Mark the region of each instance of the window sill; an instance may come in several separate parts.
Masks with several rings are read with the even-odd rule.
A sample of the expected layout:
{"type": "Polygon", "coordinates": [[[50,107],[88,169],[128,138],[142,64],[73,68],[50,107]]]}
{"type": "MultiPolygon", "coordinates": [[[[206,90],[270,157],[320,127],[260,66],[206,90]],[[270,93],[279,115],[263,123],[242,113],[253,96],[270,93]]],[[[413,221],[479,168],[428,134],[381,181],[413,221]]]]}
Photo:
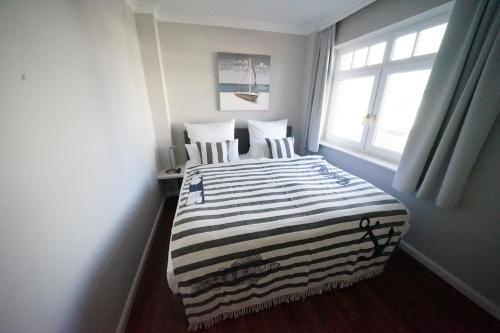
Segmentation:
{"type": "Polygon", "coordinates": [[[333,143],[327,141],[321,140],[320,145],[340,151],[347,154],[364,160],[382,167],[392,171],[396,171],[398,167],[397,163],[390,162],[362,152],[337,145],[333,143]]]}

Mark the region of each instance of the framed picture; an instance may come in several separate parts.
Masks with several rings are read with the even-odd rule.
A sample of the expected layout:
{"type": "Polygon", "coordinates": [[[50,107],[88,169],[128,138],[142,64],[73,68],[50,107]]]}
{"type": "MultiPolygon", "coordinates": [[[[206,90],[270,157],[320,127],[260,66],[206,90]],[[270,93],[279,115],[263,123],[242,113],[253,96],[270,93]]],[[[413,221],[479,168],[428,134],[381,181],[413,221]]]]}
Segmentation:
{"type": "Polygon", "coordinates": [[[224,53],[220,52],[218,55],[218,71],[219,79],[218,90],[220,111],[227,111],[252,110],[269,110],[269,104],[271,67],[271,57],[267,55],[237,54],[233,53],[224,53]]]}

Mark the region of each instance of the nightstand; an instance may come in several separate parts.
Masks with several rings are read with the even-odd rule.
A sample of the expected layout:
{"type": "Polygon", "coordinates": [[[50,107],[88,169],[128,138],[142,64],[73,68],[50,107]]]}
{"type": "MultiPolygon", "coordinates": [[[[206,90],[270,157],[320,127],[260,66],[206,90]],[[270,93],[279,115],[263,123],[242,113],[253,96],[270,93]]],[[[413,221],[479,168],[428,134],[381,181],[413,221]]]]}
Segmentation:
{"type": "Polygon", "coordinates": [[[167,173],[166,170],[163,170],[159,173],[158,178],[159,181],[173,180],[177,180],[177,183],[180,189],[184,175],[185,169],[185,164],[178,164],[175,168],[180,168],[180,172],[178,173],[167,173]]]}

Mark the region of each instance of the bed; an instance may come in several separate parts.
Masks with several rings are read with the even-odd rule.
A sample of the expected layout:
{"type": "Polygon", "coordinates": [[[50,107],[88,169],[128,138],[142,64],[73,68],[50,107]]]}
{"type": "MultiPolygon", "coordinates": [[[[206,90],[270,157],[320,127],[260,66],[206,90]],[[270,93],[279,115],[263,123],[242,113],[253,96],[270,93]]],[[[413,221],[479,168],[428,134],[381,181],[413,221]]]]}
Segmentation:
{"type": "MultiPolygon", "coordinates": [[[[170,288],[182,298],[189,330],[208,327],[221,320],[260,310],[285,302],[297,300],[334,288],[345,288],[358,281],[376,276],[382,272],[389,257],[409,227],[409,212],[398,200],[365,181],[331,165],[318,155],[278,159],[249,159],[243,158],[237,162],[203,165],[187,164],[171,235],[167,276],[170,288]],[[196,201],[188,200],[194,192],[200,197],[196,201]]],[[[248,130],[235,129],[241,154],[248,152],[248,130]]]]}

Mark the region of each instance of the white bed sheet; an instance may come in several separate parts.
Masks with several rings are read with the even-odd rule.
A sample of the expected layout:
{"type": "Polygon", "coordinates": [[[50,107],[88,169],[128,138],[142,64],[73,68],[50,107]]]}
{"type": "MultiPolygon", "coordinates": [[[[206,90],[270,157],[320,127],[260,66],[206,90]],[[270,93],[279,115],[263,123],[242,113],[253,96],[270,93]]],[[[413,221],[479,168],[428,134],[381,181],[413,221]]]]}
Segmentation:
{"type": "MultiPolygon", "coordinates": [[[[172,261],[171,256],[170,245],[169,248],[167,267],[167,278],[168,284],[170,288],[174,293],[178,293],[178,287],[174,277],[172,261]]],[[[240,160],[245,160],[252,161],[253,159],[247,154],[239,154],[240,160]]],[[[191,167],[192,163],[189,159],[186,163],[185,168],[191,167]]],[[[184,179],[181,186],[182,188],[184,185],[184,179]]],[[[294,158],[300,155],[294,154],[294,158]]],[[[263,159],[268,159],[266,158],[260,158],[263,159]]]]}

